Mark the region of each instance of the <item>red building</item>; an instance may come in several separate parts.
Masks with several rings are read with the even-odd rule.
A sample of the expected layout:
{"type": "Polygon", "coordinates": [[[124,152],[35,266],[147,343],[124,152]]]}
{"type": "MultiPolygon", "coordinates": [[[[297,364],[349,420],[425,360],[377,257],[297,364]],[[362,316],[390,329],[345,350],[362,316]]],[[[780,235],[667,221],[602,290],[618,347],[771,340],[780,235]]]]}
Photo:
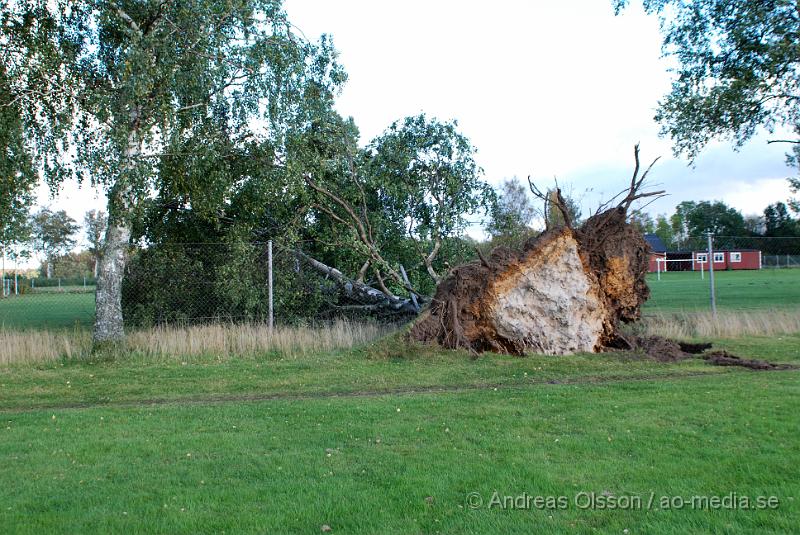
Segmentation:
{"type": "MultiPolygon", "coordinates": [[[[706,251],[668,251],[663,241],[654,234],[645,234],[644,237],[649,246],[649,272],[696,271],[708,271],[708,255],[706,251]]],[[[761,269],[762,264],[761,251],[752,249],[722,249],[714,252],[714,270],[754,270],[761,269]]]]}
{"type": "Polygon", "coordinates": [[[663,271],[667,270],[665,261],[667,257],[667,252],[651,252],[649,258],[649,266],[648,271],[651,273],[655,273],[658,271],[663,271]]]}
{"type": "MultiPolygon", "coordinates": [[[[761,269],[761,251],[750,249],[738,249],[736,250],[724,250],[714,251],[713,266],[715,270],[754,270],[761,269]]],[[[708,270],[708,252],[692,252],[692,260],[693,269],[697,271],[702,270],[708,270]]]]}
{"type": "Polygon", "coordinates": [[[649,247],[649,272],[653,273],[659,271],[664,271],[666,264],[664,261],[667,257],[667,249],[662,240],[656,234],[645,234],[644,238],[649,247]]]}

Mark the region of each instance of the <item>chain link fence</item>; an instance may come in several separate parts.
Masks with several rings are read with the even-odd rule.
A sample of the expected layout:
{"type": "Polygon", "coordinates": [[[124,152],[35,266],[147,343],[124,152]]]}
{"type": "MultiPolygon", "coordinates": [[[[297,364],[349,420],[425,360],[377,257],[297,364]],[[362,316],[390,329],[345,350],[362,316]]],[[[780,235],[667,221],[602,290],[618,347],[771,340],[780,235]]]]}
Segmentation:
{"type": "MultiPolygon", "coordinates": [[[[273,318],[276,325],[305,325],[330,323],[340,319],[359,320],[380,320],[389,324],[401,319],[396,314],[378,315],[371,303],[361,302],[345,292],[339,283],[313,267],[310,257],[298,253],[300,246],[289,247],[274,243],[270,259],[270,242],[230,243],[168,243],[133,249],[129,253],[122,288],[122,307],[127,329],[141,329],[162,326],[182,326],[215,323],[266,324],[273,318]]],[[[94,322],[96,279],[28,279],[8,272],[3,279],[4,290],[0,299],[0,329],[90,328],[94,322]]]]}
{"type": "MultiPolygon", "coordinates": [[[[192,325],[212,323],[270,323],[270,263],[268,242],[235,243],[179,243],[154,245],[135,249],[130,252],[123,285],[123,311],[127,328],[134,329],[170,325],[192,325]]],[[[713,237],[713,249],[709,255],[707,237],[692,238],[662,252],[653,252],[648,280],[652,295],[643,308],[644,315],[711,311],[711,280],[709,269],[713,263],[715,305],[722,311],[767,310],[800,308],[800,238],[724,237],[713,237]]],[[[311,265],[307,256],[297,253],[304,245],[285,246],[274,243],[272,259],[272,308],[276,325],[305,325],[345,319],[376,319],[376,309],[344,291],[340,284],[311,265]]],[[[0,301],[0,326],[13,329],[90,328],[94,320],[95,280],[91,278],[69,279],[32,279],[8,273],[3,278],[3,292],[0,301]]],[[[334,266],[353,276],[359,270],[355,259],[350,266],[334,266]]],[[[383,321],[392,322],[405,319],[391,314],[378,317],[383,321]]]]}
{"type": "Polygon", "coordinates": [[[339,298],[339,288],[335,283],[322,277],[290,249],[275,245],[270,266],[269,242],[224,244],[216,243],[170,244],[139,250],[132,254],[127,266],[123,287],[123,314],[130,325],[141,327],[170,324],[187,324],[213,322],[249,322],[268,323],[270,319],[270,268],[272,272],[272,306],[276,322],[284,324],[335,319],[339,298]]]}

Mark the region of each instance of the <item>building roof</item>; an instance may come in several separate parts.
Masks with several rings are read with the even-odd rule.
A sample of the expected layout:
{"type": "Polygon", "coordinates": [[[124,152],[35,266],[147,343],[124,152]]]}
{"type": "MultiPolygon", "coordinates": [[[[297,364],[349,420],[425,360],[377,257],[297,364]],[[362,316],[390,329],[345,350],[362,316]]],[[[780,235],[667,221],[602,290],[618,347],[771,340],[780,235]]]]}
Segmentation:
{"type": "Polygon", "coordinates": [[[667,248],[663,241],[655,234],[650,233],[648,234],[644,234],[644,238],[650,247],[653,252],[662,253],[667,251],[667,248]]]}

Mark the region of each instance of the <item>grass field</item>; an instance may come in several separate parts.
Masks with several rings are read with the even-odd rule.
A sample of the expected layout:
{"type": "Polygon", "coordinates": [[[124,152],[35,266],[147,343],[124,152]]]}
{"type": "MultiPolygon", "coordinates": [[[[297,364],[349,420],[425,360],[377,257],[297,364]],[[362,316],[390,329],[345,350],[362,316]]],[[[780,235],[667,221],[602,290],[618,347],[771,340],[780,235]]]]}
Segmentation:
{"type": "MultiPolygon", "coordinates": [[[[493,355],[473,360],[463,353],[407,346],[391,340],[353,350],[301,356],[255,355],[247,359],[214,355],[154,359],[135,355],[106,359],[0,367],[0,525],[4,533],[320,533],[323,525],[338,533],[792,533],[800,522],[800,448],[796,418],[800,405],[800,372],[757,372],[708,366],[697,360],[668,365],[611,354],[521,358],[493,355]],[[774,508],[695,510],[688,506],[664,509],[662,499],[730,495],[773,498],[774,508]],[[500,496],[530,497],[530,508],[491,506],[493,494],[500,496]],[[565,508],[536,509],[535,496],[566,500],[565,508]],[[601,508],[597,500],[628,504],[628,509],[601,508]]],[[[741,355],[800,364],[800,335],[721,341],[722,347],[741,355]]]]}
{"type": "Polygon", "coordinates": [[[80,327],[90,327],[94,321],[95,293],[87,292],[59,292],[49,288],[45,291],[0,299],[0,327],[11,329],[56,329],[80,327]]]}
{"type": "MultiPolygon", "coordinates": [[[[718,308],[732,310],[769,309],[787,307],[800,307],[800,269],[765,269],[749,271],[715,271],[715,283],[718,308]]],[[[701,279],[699,272],[662,273],[660,282],[653,273],[647,276],[652,296],[645,306],[645,311],[675,312],[680,311],[705,310],[710,309],[709,286],[709,275],[705,272],[705,280],[701,279]]]]}

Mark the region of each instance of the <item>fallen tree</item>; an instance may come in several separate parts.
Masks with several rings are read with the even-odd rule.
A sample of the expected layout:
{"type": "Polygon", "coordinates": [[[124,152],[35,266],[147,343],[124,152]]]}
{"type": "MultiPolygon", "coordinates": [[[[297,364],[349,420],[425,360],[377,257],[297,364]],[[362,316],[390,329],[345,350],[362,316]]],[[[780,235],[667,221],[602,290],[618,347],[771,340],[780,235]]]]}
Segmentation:
{"type": "Polygon", "coordinates": [[[298,250],[294,250],[295,255],[307,265],[325,277],[330,279],[337,284],[346,298],[357,304],[349,305],[349,308],[356,308],[366,311],[378,312],[386,314],[415,315],[420,311],[418,302],[421,298],[412,293],[410,298],[397,297],[387,290],[380,290],[364,283],[362,280],[349,278],[339,270],[309,256],[298,250]]]}
{"type": "Polygon", "coordinates": [[[562,214],[563,225],[547,229],[540,235],[527,241],[520,251],[498,246],[488,256],[453,269],[440,283],[429,308],[420,317],[410,331],[410,336],[417,341],[437,343],[447,348],[465,348],[473,352],[492,351],[521,354],[527,351],[548,354],[563,354],[598,351],[608,347],[631,347],[620,330],[620,324],[639,320],[641,304],[650,296],[645,279],[648,263],[648,247],[641,234],[626,221],[632,203],[642,198],[662,195],[663,191],[641,192],[642,187],[654,162],[640,176],[639,145],[634,150],[635,168],[629,187],[615,198],[625,195],[615,206],[608,202],[576,229],[559,190],[544,194],[530,182],[532,192],[562,214]]]}

